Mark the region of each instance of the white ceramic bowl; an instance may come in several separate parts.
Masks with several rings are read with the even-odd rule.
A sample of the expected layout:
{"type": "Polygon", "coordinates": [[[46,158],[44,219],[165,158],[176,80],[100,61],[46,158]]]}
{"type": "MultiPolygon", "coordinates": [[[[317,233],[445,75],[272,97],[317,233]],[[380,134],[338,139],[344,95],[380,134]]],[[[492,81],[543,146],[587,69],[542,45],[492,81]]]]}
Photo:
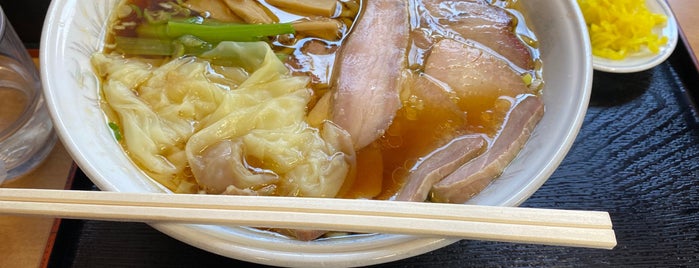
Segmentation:
{"type": "MultiPolygon", "coordinates": [[[[132,164],[114,140],[98,103],[98,81],[91,68],[89,57],[91,53],[101,50],[106,21],[111,8],[119,0],[53,0],[45,22],[41,46],[41,71],[47,103],[60,138],[71,155],[82,170],[102,190],[128,192],[163,192],[164,188],[148,178],[132,164]]],[[[558,166],[571,146],[583,121],[591,91],[592,69],[591,54],[585,24],[574,0],[557,1],[543,0],[520,1],[529,11],[529,16],[540,40],[546,83],[543,96],[546,107],[546,113],[526,146],[501,177],[470,202],[477,204],[515,206],[524,201],[540,187],[558,166]]],[[[237,259],[269,265],[310,267],[327,266],[360,266],[388,262],[421,254],[455,243],[455,239],[418,237],[403,235],[372,234],[310,242],[302,242],[283,238],[277,235],[242,227],[155,223],[153,227],[179,240],[211,252],[237,259]]]]}

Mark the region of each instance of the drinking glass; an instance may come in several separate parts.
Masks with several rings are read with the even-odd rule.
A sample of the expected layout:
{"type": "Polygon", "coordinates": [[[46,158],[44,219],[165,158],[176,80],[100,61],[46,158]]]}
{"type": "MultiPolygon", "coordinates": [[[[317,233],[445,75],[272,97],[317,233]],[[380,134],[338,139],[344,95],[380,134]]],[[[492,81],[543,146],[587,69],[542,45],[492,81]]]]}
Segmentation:
{"type": "Polygon", "coordinates": [[[29,54],[0,7],[0,183],[21,177],[35,168],[43,161],[53,148],[57,138],[53,129],[53,125],[44,101],[40,78],[36,67],[29,54]]]}

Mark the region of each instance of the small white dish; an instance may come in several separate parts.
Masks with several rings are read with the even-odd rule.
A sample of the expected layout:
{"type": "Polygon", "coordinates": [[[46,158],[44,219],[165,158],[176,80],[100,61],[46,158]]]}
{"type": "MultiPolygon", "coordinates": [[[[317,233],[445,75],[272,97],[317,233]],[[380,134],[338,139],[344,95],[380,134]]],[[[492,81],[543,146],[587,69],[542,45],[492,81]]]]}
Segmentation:
{"type": "Polygon", "coordinates": [[[654,67],[663,62],[671,55],[675,48],[678,41],[678,27],[673,13],[671,9],[668,5],[665,0],[646,0],[647,7],[652,13],[663,14],[667,17],[667,21],[663,27],[658,29],[656,33],[659,35],[668,37],[667,43],[661,47],[658,53],[653,53],[648,50],[642,51],[632,54],[621,60],[613,60],[600,57],[593,55],[593,66],[595,70],[616,73],[630,73],[643,71],[654,67]]]}

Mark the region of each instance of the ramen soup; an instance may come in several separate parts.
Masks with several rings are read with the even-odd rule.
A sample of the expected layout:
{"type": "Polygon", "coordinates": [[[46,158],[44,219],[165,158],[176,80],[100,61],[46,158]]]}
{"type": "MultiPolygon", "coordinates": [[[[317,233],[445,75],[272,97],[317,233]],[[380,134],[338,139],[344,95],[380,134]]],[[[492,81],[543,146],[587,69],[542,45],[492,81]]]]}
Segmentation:
{"type": "Polygon", "coordinates": [[[543,114],[543,104],[540,97],[543,82],[536,36],[532,33],[517,0],[452,0],[127,0],[115,7],[103,50],[91,56],[95,72],[101,79],[102,106],[115,137],[129,157],[149,176],[176,193],[191,193],[356,198],[463,203],[488,185],[518,153],[543,114]]]}

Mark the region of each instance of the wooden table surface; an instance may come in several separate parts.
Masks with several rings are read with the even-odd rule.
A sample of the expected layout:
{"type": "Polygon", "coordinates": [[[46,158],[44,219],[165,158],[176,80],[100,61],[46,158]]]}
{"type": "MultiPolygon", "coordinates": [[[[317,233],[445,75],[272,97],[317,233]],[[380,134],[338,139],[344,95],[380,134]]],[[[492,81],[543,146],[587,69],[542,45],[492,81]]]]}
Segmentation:
{"type": "MultiPolygon", "coordinates": [[[[15,217],[0,215],[0,241],[4,241],[0,245],[0,267],[40,267],[46,264],[47,245],[50,249],[51,239],[55,232],[54,220],[49,218],[37,218],[15,217]]],[[[53,188],[58,190],[64,187],[73,167],[72,161],[63,146],[59,143],[48,158],[46,162],[35,171],[24,178],[10,183],[3,184],[2,187],[53,188]]],[[[693,62],[697,67],[697,51],[699,51],[699,25],[696,21],[696,15],[699,10],[699,1],[693,0],[668,0],[675,14],[681,29],[681,35],[684,41],[689,47],[689,56],[693,58],[693,62]]],[[[132,225],[124,223],[122,232],[127,233],[132,225]]],[[[456,259],[466,260],[455,256],[456,259]]],[[[659,73],[665,73],[662,69],[659,73]]],[[[489,253],[479,252],[485,255],[489,253]]],[[[533,200],[534,204],[539,201],[533,200]]],[[[667,223],[671,224],[681,224],[679,223],[667,223]]],[[[443,255],[433,255],[438,257],[443,255]]],[[[154,239],[162,239],[158,237],[154,239]]]]}
{"type": "MultiPolygon", "coordinates": [[[[51,247],[50,243],[56,231],[56,222],[54,218],[40,217],[27,217],[0,215],[0,261],[0,267],[41,267],[45,261],[45,256],[50,253],[51,247]]],[[[34,171],[18,179],[3,183],[0,187],[17,188],[60,189],[65,189],[73,164],[72,159],[59,141],[44,163],[43,163],[34,171]]]]}
{"type": "Polygon", "coordinates": [[[699,52],[699,25],[697,17],[697,12],[699,12],[699,1],[693,0],[666,0],[671,7],[678,23],[680,27],[680,33],[682,37],[694,53],[693,54],[693,60],[695,65],[699,68],[699,64],[697,60],[697,52],[699,52]]]}

